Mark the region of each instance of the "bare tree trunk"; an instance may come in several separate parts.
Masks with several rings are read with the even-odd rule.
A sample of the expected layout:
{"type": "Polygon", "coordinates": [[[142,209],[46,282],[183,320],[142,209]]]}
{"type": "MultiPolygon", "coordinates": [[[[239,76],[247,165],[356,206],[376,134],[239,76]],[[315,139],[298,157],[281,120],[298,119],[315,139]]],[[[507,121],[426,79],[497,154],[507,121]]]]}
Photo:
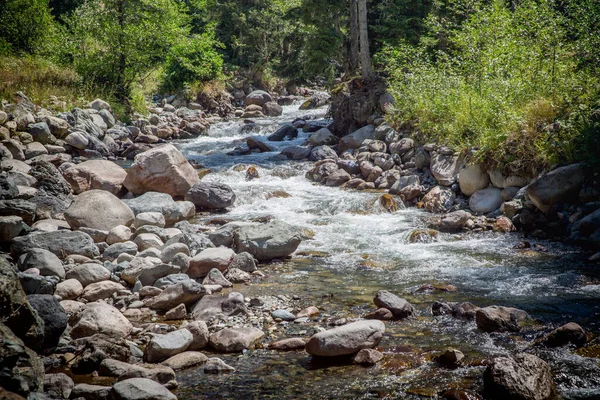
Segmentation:
{"type": "Polygon", "coordinates": [[[350,6],[350,44],[348,65],[350,74],[354,74],[358,70],[359,62],[359,34],[358,17],[357,0],[349,0],[350,6]]]}
{"type": "Polygon", "coordinates": [[[366,0],[358,0],[358,19],[360,42],[360,60],[363,78],[367,80],[371,78],[373,75],[370,56],[369,52],[368,31],[367,13],[366,0]]]}

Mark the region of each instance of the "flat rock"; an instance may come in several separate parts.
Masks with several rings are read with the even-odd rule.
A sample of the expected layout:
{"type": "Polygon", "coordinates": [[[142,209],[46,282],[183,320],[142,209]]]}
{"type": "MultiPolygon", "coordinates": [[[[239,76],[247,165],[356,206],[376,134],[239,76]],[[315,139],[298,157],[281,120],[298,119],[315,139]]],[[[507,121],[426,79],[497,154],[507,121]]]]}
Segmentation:
{"type": "Polygon", "coordinates": [[[205,363],[209,358],[201,352],[191,351],[187,351],[171,357],[166,360],[162,362],[162,365],[169,367],[176,371],[185,369],[205,363]]]}
{"type": "Polygon", "coordinates": [[[187,273],[191,278],[199,278],[207,275],[211,269],[216,269],[222,272],[226,270],[231,262],[235,255],[234,251],[228,248],[220,247],[216,248],[209,248],[202,251],[192,258],[189,262],[189,267],[187,273]]]}
{"type": "Polygon", "coordinates": [[[84,287],[97,282],[105,281],[110,279],[110,272],[106,268],[99,264],[95,263],[85,263],[76,266],[70,269],[66,276],[67,279],[73,279],[78,281],[84,287]]]}
{"type": "Polygon", "coordinates": [[[240,293],[232,292],[225,295],[212,295],[204,296],[193,308],[191,312],[192,316],[195,320],[207,321],[216,316],[230,316],[247,313],[247,308],[244,301],[244,296],[240,293]]]}
{"type": "Polygon", "coordinates": [[[228,353],[233,352],[240,352],[246,349],[251,349],[257,341],[264,337],[264,332],[259,329],[251,327],[244,327],[240,328],[227,328],[210,335],[209,342],[210,344],[215,350],[228,353]]]}
{"type": "Polygon", "coordinates": [[[373,348],[379,344],[385,332],[385,326],[383,322],[376,320],[366,320],[355,322],[318,333],[312,336],[306,344],[306,351],[310,354],[316,356],[339,356],[353,354],[367,348],[373,348]]]}
{"type": "Polygon", "coordinates": [[[47,250],[55,254],[60,258],[64,258],[70,255],[80,255],[93,258],[99,255],[98,249],[90,236],[82,232],[74,231],[61,230],[54,232],[47,232],[37,233],[15,238],[10,249],[12,253],[18,255],[25,253],[32,249],[39,248],[47,250]]]}
{"type": "Polygon", "coordinates": [[[122,184],[126,177],[127,173],[122,167],[110,161],[102,160],[89,160],[74,166],[63,171],[63,176],[71,186],[75,194],[79,194],[86,191],[95,189],[107,191],[116,196],[124,195],[125,189],[122,184]]]}
{"type": "Polygon", "coordinates": [[[488,306],[490,307],[481,308],[476,311],[476,323],[478,328],[485,332],[515,332],[520,331],[523,324],[524,323],[531,320],[529,316],[525,311],[514,308],[498,306],[488,306]]]}
{"type": "Polygon", "coordinates": [[[190,189],[185,196],[185,200],[190,201],[199,209],[204,210],[213,210],[224,209],[233,205],[236,198],[235,194],[231,187],[223,183],[213,182],[199,182],[190,188],[190,189]]]}
{"type": "Polygon", "coordinates": [[[170,357],[185,351],[193,341],[192,333],[185,328],[162,335],[155,335],[148,343],[144,352],[144,360],[153,363],[164,361],[170,357]]]}
{"type": "Polygon", "coordinates": [[[148,299],[144,299],[144,304],[148,307],[152,309],[162,310],[166,311],[182,303],[188,305],[190,305],[198,300],[207,294],[207,292],[204,286],[191,279],[189,280],[166,287],[159,295],[148,299]]]}
{"type": "Polygon", "coordinates": [[[282,221],[274,221],[266,224],[250,226],[242,226],[238,229],[234,231],[234,241],[238,252],[247,252],[260,261],[264,261],[273,259],[286,257],[293,253],[298,247],[302,240],[300,233],[292,226],[282,221]]]}
{"type": "Polygon", "coordinates": [[[283,339],[269,344],[269,348],[275,350],[280,351],[284,351],[299,350],[304,349],[306,343],[306,339],[302,338],[290,338],[286,339],[283,339]]]}

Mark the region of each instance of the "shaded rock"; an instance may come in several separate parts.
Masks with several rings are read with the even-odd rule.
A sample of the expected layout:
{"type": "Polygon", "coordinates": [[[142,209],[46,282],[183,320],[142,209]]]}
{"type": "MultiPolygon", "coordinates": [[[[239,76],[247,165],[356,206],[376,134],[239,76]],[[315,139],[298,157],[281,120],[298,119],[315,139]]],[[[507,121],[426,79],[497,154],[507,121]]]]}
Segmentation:
{"type": "Polygon", "coordinates": [[[63,173],[64,178],[71,186],[75,195],[90,190],[95,189],[107,191],[116,196],[122,195],[125,190],[123,186],[123,182],[126,178],[127,172],[122,168],[116,164],[110,161],[100,160],[90,160],[67,169],[63,173]]]}
{"type": "Polygon", "coordinates": [[[27,232],[28,229],[22,218],[18,216],[0,216],[0,242],[6,243],[10,243],[14,238],[18,236],[23,232],[27,232]]]}
{"type": "Polygon", "coordinates": [[[144,300],[145,305],[149,308],[166,311],[182,303],[186,305],[190,305],[207,294],[206,289],[200,284],[191,279],[180,283],[166,287],[160,295],[144,300]]]}
{"type": "Polygon", "coordinates": [[[51,350],[55,349],[62,334],[67,326],[68,318],[66,313],[55,297],[51,295],[28,295],[27,299],[44,323],[44,338],[42,346],[42,349],[47,350],[51,350]]]}
{"type": "Polygon", "coordinates": [[[181,304],[169,310],[165,313],[165,319],[168,320],[181,320],[186,318],[187,314],[186,308],[184,304],[181,304]]]}
{"type": "Polygon", "coordinates": [[[57,276],[63,280],[65,277],[65,270],[62,263],[58,257],[50,251],[42,249],[32,249],[19,258],[19,265],[21,270],[24,271],[30,268],[37,268],[40,272],[41,275],[48,276],[57,276]]]}
{"type": "Polygon", "coordinates": [[[131,285],[134,285],[138,279],[143,286],[152,285],[159,279],[167,276],[173,274],[180,272],[179,267],[159,262],[153,262],[153,260],[148,258],[136,257],[130,262],[128,267],[122,271],[121,278],[131,285]]]}
{"type": "Polygon", "coordinates": [[[18,255],[25,253],[35,248],[39,248],[47,250],[55,254],[60,258],[64,258],[69,255],[80,255],[93,258],[99,255],[98,249],[89,235],[78,231],[59,230],[55,232],[43,232],[15,238],[10,249],[12,253],[18,255]]]}
{"type": "Polygon", "coordinates": [[[171,368],[176,371],[185,369],[205,363],[209,358],[201,352],[187,351],[171,357],[161,363],[164,365],[171,368]]]}
{"type": "Polygon", "coordinates": [[[115,308],[105,303],[99,302],[94,302],[86,305],[81,314],[80,318],[74,326],[71,332],[71,337],[75,339],[94,335],[99,333],[117,337],[127,337],[131,332],[133,327],[129,321],[115,308]]]}
{"type": "Polygon", "coordinates": [[[437,186],[432,189],[423,197],[422,202],[426,211],[438,213],[448,211],[454,204],[456,197],[454,192],[450,188],[439,186],[437,186]]]}
{"type": "Polygon", "coordinates": [[[234,232],[234,241],[238,252],[247,252],[251,254],[260,261],[286,257],[294,252],[298,247],[302,240],[300,235],[293,226],[281,221],[274,221],[269,223],[255,226],[243,226],[234,232]]]}
{"type": "Polygon", "coordinates": [[[413,306],[407,301],[395,295],[390,292],[384,290],[380,290],[376,295],[374,299],[374,302],[376,306],[390,310],[395,318],[400,319],[405,318],[414,314],[415,310],[413,306]]]}
{"type": "Polygon", "coordinates": [[[353,354],[363,349],[369,348],[373,348],[379,344],[385,332],[385,325],[380,321],[374,320],[355,322],[328,330],[313,335],[306,344],[306,351],[310,354],[316,356],[337,356],[353,354]]]}
{"type": "MultiPolygon", "coordinates": [[[[309,160],[314,161],[318,161],[328,159],[337,159],[338,157],[336,152],[331,147],[324,145],[315,147],[310,151],[309,160]]],[[[351,171],[346,170],[347,173],[351,171]]]]}
{"type": "Polygon", "coordinates": [[[228,365],[222,360],[219,358],[214,357],[208,359],[205,364],[204,369],[205,374],[213,374],[228,373],[235,372],[235,368],[228,365]]]}
{"type": "Polygon", "coordinates": [[[46,122],[40,122],[38,123],[30,124],[28,128],[28,132],[32,137],[34,141],[43,144],[52,144],[56,142],[56,138],[51,132],[46,122]]]}
{"type": "Polygon", "coordinates": [[[501,357],[495,359],[489,364],[484,373],[484,391],[486,398],[508,400],[516,399],[523,400],[549,400],[554,398],[556,392],[556,388],[553,380],[551,370],[547,363],[534,355],[522,353],[517,355],[513,358],[501,357]]]}
{"type": "Polygon", "coordinates": [[[208,273],[201,284],[206,285],[218,285],[224,288],[228,288],[234,286],[231,282],[227,280],[219,270],[213,267],[208,273]]]}
{"type": "Polygon", "coordinates": [[[227,328],[210,335],[209,342],[214,349],[221,352],[240,352],[244,350],[253,348],[254,344],[264,336],[264,332],[259,329],[251,327],[244,327],[240,328],[227,328]]]}
{"type": "Polygon", "coordinates": [[[448,349],[434,359],[440,364],[449,367],[457,367],[464,358],[464,354],[460,350],[454,349],[448,349]]]}
{"type": "Polygon", "coordinates": [[[132,378],[116,383],[112,389],[117,400],[175,400],[178,398],[162,385],[152,380],[144,378],[132,378]]]}
{"type": "Polygon", "coordinates": [[[207,210],[222,209],[232,206],[235,201],[236,197],[231,187],[223,183],[211,182],[201,182],[191,187],[191,188],[185,195],[185,199],[192,202],[199,209],[207,210]]]}
{"type": "Polygon", "coordinates": [[[557,347],[569,344],[573,344],[578,347],[583,346],[587,341],[586,333],[581,326],[573,322],[570,322],[554,330],[542,338],[541,342],[550,347],[557,347]]]}
{"type": "Polygon", "coordinates": [[[151,191],[155,191],[168,194],[172,196],[183,196],[188,192],[191,187],[199,182],[197,173],[187,160],[173,145],[168,144],[156,147],[143,153],[136,155],[134,163],[127,172],[127,176],[123,184],[128,190],[134,194],[142,194],[151,191]]]}
{"type": "Polygon", "coordinates": [[[241,314],[245,314],[248,312],[244,300],[244,296],[241,294],[236,292],[232,292],[226,295],[211,295],[205,296],[192,308],[192,317],[196,320],[207,321],[216,316],[231,316],[241,314]]]}
{"type": "Polygon", "coordinates": [[[122,361],[105,358],[101,363],[99,369],[99,374],[102,376],[115,377],[119,380],[123,380],[133,378],[146,378],[167,386],[172,386],[176,385],[176,376],[174,370],[166,366],[144,364],[144,365],[131,364],[122,361]]]}
{"type": "Polygon", "coordinates": [[[36,216],[37,205],[33,202],[17,199],[11,200],[0,200],[0,216],[19,217],[27,224],[32,224],[36,216]]]}
{"type": "Polygon", "coordinates": [[[525,311],[514,308],[497,306],[490,306],[476,310],[476,322],[478,328],[485,332],[516,332],[521,330],[523,323],[530,321],[530,317],[525,311]]]}
{"type": "Polygon", "coordinates": [[[73,380],[67,375],[63,373],[55,373],[51,374],[46,374],[44,377],[44,392],[50,396],[54,398],[69,399],[71,393],[74,386],[73,380]]]}
{"type": "Polygon", "coordinates": [[[309,142],[314,146],[333,145],[337,143],[337,138],[329,129],[325,128],[321,128],[321,129],[314,133],[309,137],[309,142]]]}
{"type": "Polygon", "coordinates": [[[69,344],[76,348],[79,356],[74,361],[71,367],[71,371],[76,374],[88,374],[99,370],[101,363],[106,359],[118,360],[123,362],[128,361],[131,355],[131,349],[126,339],[121,336],[114,337],[102,334],[95,334],[95,335],[74,340],[69,344]]]}
{"type": "Polygon", "coordinates": [[[300,160],[307,159],[311,153],[311,149],[307,147],[301,146],[290,146],[282,149],[280,154],[285,156],[291,160],[300,160]]]}
{"type": "Polygon", "coordinates": [[[375,140],[375,127],[372,125],[368,125],[359,129],[352,133],[341,138],[339,142],[339,151],[342,152],[346,151],[346,150],[359,148],[362,144],[364,140],[368,139],[375,140]]]}
{"type": "Polygon", "coordinates": [[[28,270],[31,272],[24,273],[18,273],[18,277],[25,293],[29,295],[32,294],[51,294],[55,291],[55,287],[58,282],[59,278],[54,276],[47,277],[41,276],[36,274],[37,270],[28,270]]]}
{"type": "Polygon", "coordinates": [[[303,350],[306,343],[306,339],[302,338],[290,338],[286,339],[283,339],[269,344],[269,348],[275,350],[280,351],[303,350]]]}
{"type": "Polygon", "coordinates": [[[0,322],[0,381],[3,388],[9,391],[26,396],[31,392],[35,392],[42,391],[44,379],[44,366],[41,359],[30,349],[25,346],[22,340],[15,335],[6,325],[0,322]]]}
{"type": "Polygon", "coordinates": [[[186,329],[181,329],[162,335],[156,335],[150,340],[145,349],[144,354],[144,360],[148,362],[154,363],[163,361],[172,356],[180,353],[186,350],[193,341],[193,335],[186,329]]]}
{"type": "Polygon", "coordinates": [[[356,355],[353,360],[354,363],[365,365],[374,365],[383,359],[383,354],[378,351],[374,349],[361,349],[356,355]]]}
{"type": "Polygon", "coordinates": [[[554,204],[576,198],[585,179],[586,169],[583,164],[574,164],[558,168],[542,176],[531,183],[526,190],[526,194],[537,208],[546,213],[549,211],[554,204]]]}

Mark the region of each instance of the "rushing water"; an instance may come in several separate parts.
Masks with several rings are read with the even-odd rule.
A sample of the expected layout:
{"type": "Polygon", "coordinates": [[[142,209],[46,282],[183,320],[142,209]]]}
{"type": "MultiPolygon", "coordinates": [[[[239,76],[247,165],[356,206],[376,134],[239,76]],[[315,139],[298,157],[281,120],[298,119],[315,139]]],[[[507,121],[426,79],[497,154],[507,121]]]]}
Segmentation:
{"type": "MultiPolygon", "coordinates": [[[[276,295],[297,296],[304,305],[317,305],[323,318],[356,318],[374,309],[372,298],[379,289],[386,289],[408,299],[417,308],[419,316],[402,322],[388,323],[386,335],[380,346],[386,358],[372,369],[355,366],[345,360],[337,360],[331,365],[316,364],[305,352],[281,353],[260,349],[240,355],[219,355],[238,370],[232,375],[210,376],[193,369],[182,372],[179,377],[182,386],[177,393],[180,399],[215,398],[415,398],[430,397],[447,388],[481,389],[484,359],[525,350],[533,351],[551,364],[562,395],[568,398],[600,398],[600,367],[598,359],[583,357],[568,349],[549,350],[530,346],[538,332],[513,336],[484,334],[478,331],[474,323],[432,316],[429,309],[434,301],[469,301],[479,306],[495,304],[522,308],[549,328],[570,321],[577,322],[596,335],[600,330],[600,271],[585,262],[576,249],[541,241],[547,252],[513,250],[522,238],[517,235],[487,233],[463,235],[441,234],[434,243],[408,243],[408,235],[416,228],[423,227],[428,214],[412,208],[389,214],[378,206],[378,194],[315,185],[304,177],[311,163],[281,160],[276,156],[283,147],[304,143],[309,135],[303,132],[293,141],[269,142],[275,152],[228,157],[227,152],[244,143],[247,136],[254,136],[263,141],[284,122],[290,122],[296,117],[324,118],[324,109],[302,113],[297,106],[288,106],[281,117],[258,120],[250,132],[242,129],[243,120],[214,123],[208,136],[179,144],[185,155],[213,171],[203,179],[225,182],[233,187],[237,197],[236,205],[222,217],[241,221],[268,216],[314,232],[314,237],[303,242],[292,260],[261,266],[266,276],[260,283],[233,288],[247,296],[276,295]],[[430,360],[449,345],[461,349],[467,356],[465,366],[455,370],[444,369],[430,360]],[[456,285],[458,292],[419,293],[415,290],[425,283],[442,283],[456,285]],[[235,165],[257,166],[260,178],[246,182],[244,169],[235,165]]],[[[324,323],[282,324],[275,336],[286,337],[297,335],[308,337],[314,327],[324,323]]]]}

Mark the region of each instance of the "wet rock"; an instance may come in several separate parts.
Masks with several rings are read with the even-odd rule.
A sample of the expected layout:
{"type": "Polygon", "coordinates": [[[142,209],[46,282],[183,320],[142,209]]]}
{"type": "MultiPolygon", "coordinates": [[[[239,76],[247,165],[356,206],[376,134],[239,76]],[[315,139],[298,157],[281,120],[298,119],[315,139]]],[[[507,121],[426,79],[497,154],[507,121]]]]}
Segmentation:
{"type": "Polygon", "coordinates": [[[44,377],[44,392],[53,398],[65,399],[69,399],[71,393],[74,386],[73,380],[67,375],[63,373],[55,373],[51,374],[46,374],[44,377]]]}
{"type": "Polygon", "coordinates": [[[26,396],[31,392],[41,391],[43,389],[44,371],[44,367],[41,359],[30,349],[25,346],[22,340],[15,335],[7,326],[0,322],[0,366],[0,381],[4,389],[22,395],[26,396]]]}
{"type": "Polygon", "coordinates": [[[356,355],[353,360],[354,363],[364,365],[374,365],[383,359],[383,354],[378,351],[374,349],[361,349],[356,355]]]}
{"type": "MultiPolygon", "coordinates": [[[[311,151],[309,156],[309,160],[314,161],[318,161],[328,159],[338,159],[337,153],[333,149],[325,145],[321,145],[323,146],[314,147],[311,151]]],[[[350,171],[345,171],[348,172],[350,171]]]]}
{"type": "Polygon", "coordinates": [[[476,192],[470,197],[469,202],[469,207],[473,212],[486,214],[499,209],[503,202],[501,194],[501,190],[496,188],[487,188],[476,192]]]}
{"type": "Polygon", "coordinates": [[[280,154],[285,156],[291,160],[302,160],[306,159],[310,156],[311,152],[310,148],[302,146],[290,146],[282,149],[280,154]]]}
{"type": "Polygon", "coordinates": [[[240,293],[232,292],[226,295],[211,295],[205,296],[192,308],[192,317],[196,320],[207,321],[216,316],[230,316],[242,314],[246,314],[248,311],[244,301],[244,296],[240,293]]]}
{"type": "Polygon", "coordinates": [[[298,135],[298,129],[291,125],[284,125],[276,131],[270,135],[266,138],[270,141],[282,141],[287,138],[288,140],[295,139],[298,135]]]}
{"type": "Polygon", "coordinates": [[[435,361],[444,366],[453,368],[458,366],[465,356],[460,350],[454,349],[447,349],[441,354],[435,358],[435,361]]]}
{"type": "Polygon", "coordinates": [[[256,149],[260,151],[261,152],[270,152],[274,151],[271,147],[257,138],[256,138],[251,137],[246,139],[246,143],[248,147],[248,149],[256,149]]]}
{"type": "Polygon", "coordinates": [[[522,326],[525,322],[530,321],[530,317],[525,311],[514,308],[498,306],[488,306],[490,307],[480,308],[476,313],[476,322],[478,328],[485,332],[515,332],[520,331],[522,326]]]}
{"type": "Polygon", "coordinates": [[[7,326],[2,330],[11,330],[28,347],[34,350],[41,349],[44,337],[44,323],[37,313],[32,307],[28,301],[15,271],[11,265],[2,258],[0,258],[0,314],[2,317],[2,323],[7,326]]]}
{"type": "Polygon", "coordinates": [[[381,321],[373,320],[355,322],[328,330],[313,335],[306,344],[306,351],[310,354],[316,356],[338,356],[352,354],[366,348],[372,348],[378,345],[385,331],[385,326],[381,321]]]}
{"type": "Polygon", "coordinates": [[[199,278],[207,275],[210,270],[214,268],[220,271],[225,271],[228,267],[235,254],[232,249],[221,247],[216,248],[211,248],[203,250],[190,260],[187,274],[192,278],[199,278]]]}
{"type": "Polygon", "coordinates": [[[69,224],[74,229],[78,229],[82,227],[108,231],[116,226],[121,225],[130,226],[134,221],[134,214],[128,206],[111,193],[103,190],[89,190],[77,196],[71,205],[64,213],[65,218],[69,224]]]}
{"type": "Polygon", "coordinates": [[[365,319],[387,320],[391,320],[394,318],[392,313],[389,309],[385,308],[378,308],[377,310],[369,312],[369,313],[365,315],[365,319]]]}
{"type": "Polygon", "coordinates": [[[44,323],[44,338],[42,346],[42,349],[47,350],[51,350],[55,349],[62,334],[67,326],[68,318],[66,313],[55,297],[51,295],[28,295],[27,299],[44,323]]]}
{"type": "Polygon", "coordinates": [[[76,231],[59,230],[55,232],[43,232],[15,238],[10,249],[12,253],[18,255],[25,253],[33,249],[38,248],[47,250],[55,254],[60,258],[64,258],[69,255],[80,255],[92,258],[100,254],[98,249],[89,235],[76,231]]]}
{"type": "Polygon", "coordinates": [[[516,227],[515,227],[510,219],[506,217],[502,216],[497,219],[493,226],[493,230],[496,232],[500,232],[507,233],[511,232],[516,231],[516,227]]]}
{"type": "Polygon", "coordinates": [[[302,103],[299,110],[307,110],[319,108],[324,106],[330,102],[330,96],[326,93],[319,92],[311,95],[308,100],[302,103]]]}
{"type": "Polygon", "coordinates": [[[463,210],[459,210],[443,215],[438,218],[434,218],[430,220],[428,226],[443,232],[456,232],[462,230],[465,226],[468,220],[472,217],[471,214],[463,210]]]}
{"type": "Polygon", "coordinates": [[[112,389],[116,400],[175,400],[178,398],[162,385],[152,380],[144,378],[132,378],[116,383],[112,389]]]}
{"type": "Polygon", "coordinates": [[[438,236],[439,232],[432,229],[416,229],[411,231],[408,238],[408,243],[430,243],[436,241],[438,236]]]}
{"type": "Polygon", "coordinates": [[[272,117],[280,116],[283,112],[283,108],[276,102],[272,101],[264,104],[262,109],[264,114],[267,116],[272,117]]]}
{"type": "Polygon", "coordinates": [[[415,313],[415,309],[409,302],[385,290],[380,290],[376,295],[374,299],[375,305],[381,308],[385,308],[391,311],[394,317],[395,318],[400,319],[408,317],[415,313]]]}
{"type": "Polygon", "coordinates": [[[192,334],[186,329],[181,329],[179,330],[162,335],[155,335],[150,341],[146,347],[144,354],[144,360],[148,362],[154,363],[163,361],[172,356],[184,352],[194,340],[192,334]]]}
{"type": "Polygon", "coordinates": [[[457,156],[438,153],[431,158],[431,164],[430,168],[433,175],[442,186],[450,186],[455,183],[460,170],[461,163],[457,156]]]}
{"type": "Polygon", "coordinates": [[[71,393],[71,397],[74,399],[99,400],[113,400],[112,390],[112,386],[106,386],[86,384],[83,383],[75,385],[71,393]]]}
{"type": "Polygon", "coordinates": [[[471,164],[473,165],[463,166],[460,170],[458,180],[460,186],[461,192],[467,196],[471,196],[478,191],[487,188],[490,183],[489,175],[485,169],[481,164],[471,164]]]}
{"type": "Polygon", "coordinates": [[[204,369],[205,374],[213,374],[228,373],[235,372],[235,368],[228,365],[222,360],[219,358],[214,357],[208,359],[205,364],[204,369]]]}
{"type": "Polygon", "coordinates": [[[71,337],[75,339],[91,336],[99,333],[117,337],[127,337],[131,332],[133,327],[129,321],[115,308],[108,304],[100,302],[94,302],[86,305],[81,314],[79,320],[75,323],[71,332],[71,337]]]}
{"type": "Polygon", "coordinates": [[[207,294],[205,287],[192,279],[173,285],[167,287],[157,296],[143,300],[146,306],[152,309],[162,310],[166,311],[182,303],[187,306],[190,305],[207,294]]]}
{"type": "Polygon", "coordinates": [[[569,344],[573,344],[578,347],[583,346],[587,341],[586,333],[581,326],[572,322],[570,322],[554,330],[540,340],[541,342],[550,347],[557,347],[569,344]]]}
{"type": "Polygon", "coordinates": [[[306,343],[306,339],[302,338],[289,338],[270,343],[269,348],[274,350],[281,351],[286,351],[299,350],[304,349],[306,343]]]}
{"type": "Polygon", "coordinates": [[[200,352],[191,351],[187,351],[171,357],[161,363],[161,364],[171,368],[176,371],[185,369],[199,365],[204,363],[208,360],[207,356],[200,352]]]}
{"type": "Polygon", "coordinates": [[[481,397],[475,393],[467,390],[451,389],[441,393],[441,398],[444,400],[481,400],[481,397]]]}
{"type": "Polygon", "coordinates": [[[550,210],[553,205],[562,202],[575,198],[579,192],[585,179],[586,169],[583,164],[573,164],[567,166],[558,168],[542,176],[531,183],[526,189],[526,193],[529,198],[537,208],[546,213],[550,210]]]}
{"type": "Polygon", "coordinates": [[[239,328],[227,328],[210,335],[209,342],[212,347],[217,351],[229,353],[232,352],[240,352],[244,350],[253,348],[254,344],[264,336],[264,332],[259,329],[251,327],[243,327],[239,328]]]}
{"type": "Polygon", "coordinates": [[[191,187],[199,182],[197,173],[184,156],[172,145],[168,144],[159,146],[137,155],[134,163],[127,172],[127,176],[123,184],[128,190],[134,194],[142,194],[151,191],[155,191],[168,194],[174,197],[183,196],[189,191],[191,187]]]}
{"type": "Polygon", "coordinates": [[[250,226],[243,226],[234,232],[234,241],[238,252],[247,252],[251,254],[260,261],[286,257],[294,252],[298,247],[302,240],[300,235],[294,227],[282,221],[274,221],[266,224],[250,226]]]}
{"type": "Polygon", "coordinates": [[[234,204],[236,197],[231,187],[223,183],[211,182],[201,182],[191,187],[185,196],[185,200],[193,202],[197,209],[206,210],[214,210],[223,209],[231,206],[234,204]]]}
{"type": "Polygon", "coordinates": [[[371,125],[367,125],[359,129],[352,133],[341,138],[339,144],[339,151],[343,152],[350,149],[355,149],[359,148],[362,144],[365,139],[375,140],[375,126],[371,125]]]}
{"type": "Polygon", "coordinates": [[[185,327],[191,333],[193,337],[192,343],[189,345],[188,349],[189,351],[200,350],[206,347],[209,341],[209,333],[207,325],[204,321],[193,321],[188,323],[185,327]]]}
{"type": "Polygon", "coordinates": [[[422,202],[426,211],[438,213],[448,211],[454,204],[456,197],[455,193],[449,188],[440,186],[437,186],[432,189],[423,197],[422,202]]]}
{"type": "Polygon", "coordinates": [[[66,276],[67,279],[73,279],[78,281],[84,287],[94,283],[104,281],[110,279],[110,271],[109,271],[101,265],[94,263],[85,263],[76,266],[70,269],[66,276]]]}
{"type": "Polygon", "coordinates": [[[477,311],[481,309],[469,302],[463,302],[452,305],[452,312],[453,317],[468,320],[475,320],[477,311]]]}
{"type": "Polygon", "coordinates": [[[116,196],[122,195],[125,190],[123,186],[123,182],[126,178],[127,172],[122,168],[113,162],[104,160],[90,160],[67,169],[63,172],[63,176],[71,186],[75,194],[79,194],[86,191],[94,189],[103,190],[107,191],[116,196]]]}
{"type": "Polygon", "coordinates": [[[547,363],[534,355],[522,353],[517,355],[513,358],[501,357],[494,359],[484,372],[484,392],[487,398],[492,399],[513,400],[511,399],[528,400],[549,400],[554,398],[556,391],[555,385],[552,378],[552,373],[550,368],[547,363]]]}

